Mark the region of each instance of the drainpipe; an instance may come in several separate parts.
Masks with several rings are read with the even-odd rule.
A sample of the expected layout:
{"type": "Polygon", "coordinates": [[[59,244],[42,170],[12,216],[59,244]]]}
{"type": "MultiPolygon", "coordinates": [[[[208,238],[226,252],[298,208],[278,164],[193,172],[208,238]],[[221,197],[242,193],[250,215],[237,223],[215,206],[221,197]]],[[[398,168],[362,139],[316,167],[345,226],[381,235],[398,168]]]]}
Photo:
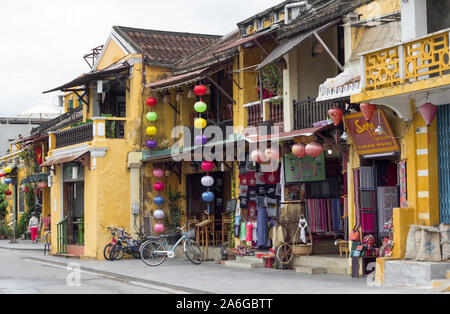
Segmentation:
{"type": "Polygon", "coordinates": [[[312,7],[310,6],[312,5],[308,4],[308,1],[299,1],[301,2],[288,4],[285,7],[285,25],[290,24],[291,21],[294,20],[300,15],[301,9],[303,7],[307,10],[308,10],[312,7]],[[297,15],[294,16],[294,14],[292,15],[292,19],[289,19],[289,9],[293,9],[294,8],[298,8],[298,12],[297,15]]]}

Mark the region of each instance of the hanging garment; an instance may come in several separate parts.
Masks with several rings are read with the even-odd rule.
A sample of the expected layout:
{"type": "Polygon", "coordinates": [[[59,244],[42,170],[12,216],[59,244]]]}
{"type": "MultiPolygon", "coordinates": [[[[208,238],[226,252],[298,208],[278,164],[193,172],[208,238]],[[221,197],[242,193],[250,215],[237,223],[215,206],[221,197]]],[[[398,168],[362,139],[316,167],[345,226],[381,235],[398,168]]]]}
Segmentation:
{"type": "Polygon", "coordinates": [[[305,245],[306,243],[306,229],[308,226],[306,219],[301,218],[299,222],[300,234],[300,239],[305,245]]]}
{"type": "Polygon", "coordinates": [[[241,241],[245,241],[246,239],[246,223],[244,222],[241,223],[240,232],[241,230],[240,239],[241,241]]]}
{"type": "Polygon", "coordinates": [[[374,190],[375,188],[374,167],[360,167],[359,180],[360,189],[363,190],[374,190]]]}
{"type": "Polygon", "coordinates": [[[268,223],[268,217],[266,208],[263,207],[258,209],[257,218],[257,222],[258,226],[257,231],[257,246],[259,247],[263,247],[267,245],[268,237],[268,226],[267,221],[268,223]]]}
{"type": "Polygon", "coordinates": [[[246,243],[251,243],[253,240],[253,227],[254,227],[252,223],[251,222],[247,222],[246,227],[246,239],[244,239],[248,242],[246,243]]]}

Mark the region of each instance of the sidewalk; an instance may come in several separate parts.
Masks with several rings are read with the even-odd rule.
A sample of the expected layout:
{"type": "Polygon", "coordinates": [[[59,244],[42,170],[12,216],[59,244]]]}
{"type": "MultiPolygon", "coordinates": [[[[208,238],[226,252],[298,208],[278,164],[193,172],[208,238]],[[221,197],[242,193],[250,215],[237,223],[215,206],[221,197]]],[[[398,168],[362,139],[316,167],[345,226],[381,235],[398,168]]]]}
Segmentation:
{"type": "Polygon", "coordinates": [[[0,249],[16,250],[23,251],[42,251],[43,253],[44,249],[45,243],[37,242],[39,243],[34,244],[33,245],[31,240],[17,240],[18,244],[12,244],[11,245],[10,240],[0,240],[0,249]]]}
{"type": "Polygon", "coordinates": [[[228,268],[210,261],[197,267],[186,260],[169,260],[164,264],[155,268],[151,268],[145,265],[139,260],[126,260],[110,262],[102,261],[92,261],[68,259],[48,256],[29,254],[29,260],[36,262],[45,262],[61,267],[66,267],[68,263],[74,262],[81,266],[81,270],[91,272],[121,281],[136,282],[167,287],[192,293],[237,294],[316,294],[320,293],[327,294],[397,294],[401,293],[414,294],[433,293],[433,291],[413,288],[397,288],[373,287],[368,285],[366,278],[354,279],[348,276],[330,275],[315,275],[301,274],[290,271],[267,269],[245,270],[228,268]]]}

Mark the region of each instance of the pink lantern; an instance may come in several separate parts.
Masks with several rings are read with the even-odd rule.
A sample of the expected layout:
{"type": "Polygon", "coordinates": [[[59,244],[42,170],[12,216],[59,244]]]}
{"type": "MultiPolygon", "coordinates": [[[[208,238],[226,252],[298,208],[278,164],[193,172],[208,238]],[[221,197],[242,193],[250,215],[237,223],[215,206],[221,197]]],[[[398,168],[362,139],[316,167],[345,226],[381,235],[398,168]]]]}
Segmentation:
{"type": "Polygon", "coordinates": [[[257,163],[261,163],[263,160],[263,155],[264,155],[260,150],[256,150],[252,152],[250,158],[251,156],[251,160],[257,163]]]}
{"type": "Polygon", "coordinates": [[[372,104],[366,103],[361,103],[360,106],[361,111],[363,114],[366,120],[366,122],[369,122],[372,118],[375,112],[376,108],[376,106],[372,104]]]}
{"type": "Polygon", "coordinates": [[[48,187],[48,184],[45,182],[41,182],[38,184],[38,188],[42,190],[48,187]]]}
{"type": "Polygon", "coordinates": [[[5,177],[5,173],[4,172],[0,172],[0,177],[5,177]]]}
{"type": "Polygon", "coordinates": [[[428,127],[430,127],[437,113],[438,107],[433,104],[429,103],[427,103],[425,104],[419,108],[419,111],[422,116],[428,127]]]}
{"type": "Polygon", "coordinates": [[[341,124],[343,117],[343,111],[341,108],[337,107],[329,110],[328,113],[330,117],[333,121],[335,126],[339,126],[341,124]]]}
{"type": "Polygon", "coordinates": [[[270,148],[265,151],[265,156],[269,159],[267,160],[274,161],[279,160],[280,156],[280,152],[276,149],[272,148],[270,148]]]}
{"type": "Polygon", "coordinates": [[[159,178],[160,178],[164,177],[165,173],[163,169],[155,169],[153,172],[154,177],[159,178]]]}
{"type": "Polygon", "coordinates": [[[164,233],[165,229],[165,226],[163,224],[159,223],[157,224],[155,224],[154,228],[154,232],[157,233],[164,233]]]}
{"type": "Polygon", "coordinates": [[[323,146],[320,144],[315,142],[311,142],[313,143],[308,144],[305,149],[307,155],[313,158],[315,158],[321,155],[323,151],[323,146]]]}
{"type": "Polygon", "coordinates": [[[24,193],[28,193],[30,191],[29,187],[25,186],[22,188],[22,190],[24,193]]]}
{"type": "Polygon", "coordinates": [[[165,187],[164,184],[165,183],[160,182],[156,182],[154,185],[154,189],[159,192],[163,191],[165,187]]]}
{"type": "Polygon", "coordinates": [[[211,171],[214,167],[214,163],[210,161],[204,161],[202,164],[202,169],[205,171],[211,171]]]}
{"type": "Polygon", "coordinates": [[[306,152],[305,145],[304,145],[300,143],[299,144],[295,144],[292,148],[292,153],[300,159],[305,157],[306,156],[306,152]]]}
{"type": "Polygon", "coordinates": [[[5,193],[5,195],[10,196],[14,193],[11,192],[13,191],[7,190],[3,193],[5,193]]]}

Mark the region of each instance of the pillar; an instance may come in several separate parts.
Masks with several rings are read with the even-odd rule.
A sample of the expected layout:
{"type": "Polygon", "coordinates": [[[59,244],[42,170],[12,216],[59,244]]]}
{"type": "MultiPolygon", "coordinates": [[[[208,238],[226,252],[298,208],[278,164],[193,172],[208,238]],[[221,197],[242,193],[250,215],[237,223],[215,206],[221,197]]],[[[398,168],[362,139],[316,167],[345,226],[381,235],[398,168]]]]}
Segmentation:
{"type": "Polygon", "coordinates": [[[142,163],[142,152],[130,152],[128,155],[128,167],[130,171],[130,222],[129,229],[131,234],[135,237],[137,237],[136,228],[140,229],[140,214],[141,210],[140,191],[140,183],[142,163]]]}

